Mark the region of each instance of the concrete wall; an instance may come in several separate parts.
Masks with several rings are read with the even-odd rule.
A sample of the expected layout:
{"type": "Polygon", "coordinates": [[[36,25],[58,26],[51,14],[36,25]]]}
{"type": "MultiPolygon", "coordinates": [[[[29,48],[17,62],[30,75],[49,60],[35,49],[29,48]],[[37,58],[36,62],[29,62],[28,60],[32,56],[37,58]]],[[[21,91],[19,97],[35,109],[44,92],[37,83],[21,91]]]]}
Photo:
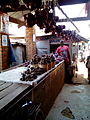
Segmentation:
{"type": "Polygon", "coordinates": [[[36,42],[37,53],[40,57],[42,54],[49,54],[50,52],[50,47],[49,40],[41,40],[36,42]]]}

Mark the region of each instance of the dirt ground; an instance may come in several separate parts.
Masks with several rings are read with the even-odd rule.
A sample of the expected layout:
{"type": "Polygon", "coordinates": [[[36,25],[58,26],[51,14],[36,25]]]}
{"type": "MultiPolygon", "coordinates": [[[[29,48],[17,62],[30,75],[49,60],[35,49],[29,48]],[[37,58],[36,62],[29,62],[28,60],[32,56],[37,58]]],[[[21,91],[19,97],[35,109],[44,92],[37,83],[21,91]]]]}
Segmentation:
{"type": "Polygon", "coordinates": [[[88,78],[87,80],[88,74],[87,69],[84,63],[82,62],[78,62],[78,72],[77,70],[73,78],[73,83],[76,83],[74,84],[64,84],[64,86],[61,91],[58,95],[49,113],[46,118],[46,120],[72,120],[70,119],[79,120],[90,120],[90,91],[89,93],[90,89],[90,84],[88,84],[88,78]]]}
{"type": "Polygon", "coordinates": [[[88,84],[88,71],[84,62],[79,62],[77,63],[78,69],[78,71],[76,71],[74,76],[72,80],[74,84],[75,83],[86,84],[88,84]]]}

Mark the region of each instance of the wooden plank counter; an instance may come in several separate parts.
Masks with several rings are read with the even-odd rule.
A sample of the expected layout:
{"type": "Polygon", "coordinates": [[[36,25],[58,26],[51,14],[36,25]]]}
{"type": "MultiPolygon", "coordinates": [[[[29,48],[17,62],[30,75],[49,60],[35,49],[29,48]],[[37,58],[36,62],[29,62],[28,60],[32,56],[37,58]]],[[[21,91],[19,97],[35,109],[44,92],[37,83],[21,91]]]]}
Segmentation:
{"type": "Polygon", "coordinates": [[[64,66],[64,62],[62,62],[59,64],[54,68],[47,72],[49,73],[42,79],[44,80],[42,80],[36,85],[32,91],[32,101],[35,103],[39,102],[42,103],[42,109],[44,113],[44,114],[46,118],[46,114],[47,115],[55,100],[58,94],[62,88],[64,84],[64,79],[65,75],[64,77],[65,73],[64,66]]]}
{"type": "MultiPolygon", "coordinates": [[[[9,112],[13,109],[14,109],[13,113],[16,109],[18,104],[18,108],[22,106],[21,105],[23,105],[26,101],[27,100],[31,100],[31,96],[33,95],[30,94],[32,87],[32,86],[25,84],[27,85],[18,83],[7,82],[4,82],[0,81],[0,116],[1,114],[0,118],[1,116],[0,120],[4,120],[3,116],[4,118],[6,114],[7,116],[11,117],[12,113],[13,112],[9,112]],[[27,99],[27,97],[28,93],[30,97],[27,99]],[[20,104],[19,103],[20,101],[20,104]],[[9,115],[10,113],[10,116],[9,115]]],[[[6,118],[10,119],[8,117],[6,118]]]]}
{"type": "Polygon", "coordinates": [[[47,115],[50,109],[53,104],[56,97],[62,88],[64,84],[64,63],[63,61],[57,65],[53,68],[44,74],[39,78],[36,81],[35,79],[35,84],[31,85],[30,84],[16,83],[10,82],[0,81],[0,120],[16,120],[20,119],[19,111],[21,110],[21,106],[27,102],[25,101],[32,101],[34,103],[40,103],[43,105],[41,106],[45,116],[47,115]]]}

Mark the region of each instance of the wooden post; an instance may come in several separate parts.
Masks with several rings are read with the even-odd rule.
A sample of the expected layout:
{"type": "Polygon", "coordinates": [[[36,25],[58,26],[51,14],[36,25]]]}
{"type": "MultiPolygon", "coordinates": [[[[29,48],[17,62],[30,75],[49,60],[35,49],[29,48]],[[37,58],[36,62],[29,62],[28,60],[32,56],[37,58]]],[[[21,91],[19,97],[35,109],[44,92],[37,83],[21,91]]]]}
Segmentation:
{"type": "Polygon", "coordinates": [[[33,40],[33,34],[35,34],[35,32],[33,28],[27,27],[26,30],[26,38],[25,36],[26,44],[26,52],[27,60],[31,60],[32,58],[36,53],[36,44],[33,40]]]}
{"type": "Polygon", "coordinates": [[[1,71],[8,68],[9,66],[9,62],[8,64],[9,57],[8,59],[9,55],[8,57],[9,50],[9,46],[8,43],[9,37],[8,30],[9,20],[7,14],[0,14],[0,71],[1,71]]]}

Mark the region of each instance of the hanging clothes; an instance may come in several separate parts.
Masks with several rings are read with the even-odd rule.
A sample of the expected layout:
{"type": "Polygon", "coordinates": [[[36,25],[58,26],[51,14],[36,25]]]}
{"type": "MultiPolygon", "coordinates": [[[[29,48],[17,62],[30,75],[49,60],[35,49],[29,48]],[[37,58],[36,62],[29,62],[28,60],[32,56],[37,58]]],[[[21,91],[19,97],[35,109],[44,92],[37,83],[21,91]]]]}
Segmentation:
{"type": "Polygon", "coordinates": [[[9,64],[13,64],[11,63],[16,62],[16,60],[13,49],[12,45],[9,41],[9,64]]]}

